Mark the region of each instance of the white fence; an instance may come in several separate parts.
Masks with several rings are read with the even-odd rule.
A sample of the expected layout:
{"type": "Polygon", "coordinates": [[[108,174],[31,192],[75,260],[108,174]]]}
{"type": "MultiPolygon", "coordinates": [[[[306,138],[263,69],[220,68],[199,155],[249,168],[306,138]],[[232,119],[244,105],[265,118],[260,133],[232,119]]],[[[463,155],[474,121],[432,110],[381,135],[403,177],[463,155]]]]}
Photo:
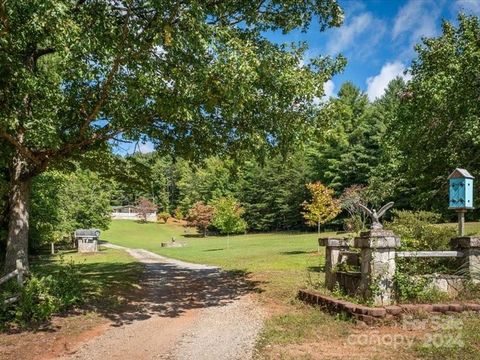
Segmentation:
{"type": "MultiPolygon", "coordinates": [[[[7,274],[1,278],[0,279],[0,284],[4,283],[13,278],[16,277],[18,285],[22,288],[24,280],[24,275],[25,275],[27,271],[25,268],[21,259],[16,260],[16,269],[8,274],[7,274]]],[[[9,304],[18,301],[18,295],[5,299],[4,304],[9,304]]]]}

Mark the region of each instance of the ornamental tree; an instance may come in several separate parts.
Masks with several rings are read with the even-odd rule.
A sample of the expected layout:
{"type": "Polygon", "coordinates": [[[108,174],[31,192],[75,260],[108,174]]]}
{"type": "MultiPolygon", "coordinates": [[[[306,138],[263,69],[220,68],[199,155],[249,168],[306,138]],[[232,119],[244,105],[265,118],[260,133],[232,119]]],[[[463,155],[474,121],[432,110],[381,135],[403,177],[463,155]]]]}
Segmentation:
{"type": "Polygon", "coordinates": [[[280,45],[269,42],[262,34],[268,31],[306,30],[313,19],[318,20],[320,31],[342,23],[342,11],[335,0],[290,1],[240,0],[193,0],[186,3],[173,0],[34,0],[12,1],[0,0],[0,142],[2,171],[9,175],[9,218],[5,270],[12,270],[18,257],[28,264],[29,199],[32,179],[48,169],[72,169],[72,162],[95,161],[97,168],[106,162],[102,155],[118,141],[151,137],[158,149],[191,157],[219,152],[237,154],[248,148],[261,154],[264,149],[280,149],[301,139],[305,129],[319,124],[314,98],[323,96],[323,83],[344,66],[344,59],[314,58],[308,63],[303,62],[306,45],[280,45]]]}
{"type": "Polygon", "coordinates": [[[245,211],[243,207],[241,207],[237,200],[232,197],[223,197],[214,200],[212,203],[214,210],[212,224],[214,226],[219,230],[221,234],[225,234],[229,235],[244,232],[247,227],[246,221],[241,218],[245,211]]]}
{"type": "Polygon", "coordinates": [[[311,195],[311,202],[303,202],[302,206],[304,210],[302,213],[307,224],[317,224],[318,233],[320,233],[320,225],[325,223],[333,219],[341,212],[341,208],[339,200],[333,197],[333,190],[319,182],[314,183],[305,184],[311,195]]]}
{"type": "Polygon", "coordinates": [[[198,231],[202,233],[204,238],[207,234],[207,228],[211,225],[214,211],[213,207],[209,205],[204,204],[203,202],[199,201],[193,205],[193,206],[189,211],[187,218],[187,226],[196,227],[198,231]]]}
{"type": "Polygon", "coordinates": [[[368,203],[368,187],[361,185],[355,185],[350,186],[344,190],[339,199],[340,205],[342,209],[348,213],[349,217],[345,222],[344,226],[345,230],[350,231],[355,231],[359,230],[364,227],[365,221],[365,213],[358,204],[364,204],[368,203]]]}
{"type": "Polygon", "coordinates": [[[138,215],[138,216],[142,221],[146,222],[148,218],[148,216],[158,210],[158,206],[148,199],[144,197],[140,197],[137,202],[136,208],[138,215]]]}

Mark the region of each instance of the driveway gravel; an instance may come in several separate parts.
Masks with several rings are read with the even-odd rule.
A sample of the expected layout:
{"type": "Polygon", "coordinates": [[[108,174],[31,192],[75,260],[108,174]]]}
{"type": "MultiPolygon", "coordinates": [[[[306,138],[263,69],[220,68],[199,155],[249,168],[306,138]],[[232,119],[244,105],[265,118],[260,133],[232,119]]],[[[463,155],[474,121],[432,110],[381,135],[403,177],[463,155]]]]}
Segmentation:
{"type": "Polygon", "coordinates": [[[218,359],[251,359],[258,334],[262,327],[265,313],[251,295],[256,287],[241,275],[225,272],[216,267],[189,263],[164,257],[142,249],[129,249],[110,244],[104,246],[123,249],[145,265],[141,296],[136,300],[136,310],[120,314],[105,332],[80,345],[72,352],[61,357],[66,360],[79,359],[94,360],[125,359],[193,359],[197,360],[218,359]]]}

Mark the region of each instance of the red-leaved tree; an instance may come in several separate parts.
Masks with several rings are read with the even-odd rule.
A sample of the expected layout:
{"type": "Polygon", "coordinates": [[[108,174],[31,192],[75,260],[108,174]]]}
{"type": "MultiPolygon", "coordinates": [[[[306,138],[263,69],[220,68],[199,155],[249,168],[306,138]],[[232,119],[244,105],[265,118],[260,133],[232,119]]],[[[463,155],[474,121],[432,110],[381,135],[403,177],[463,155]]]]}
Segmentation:
{"type": "Polygon", "coordinates": [[[207,235],[207,229],[211,224],[213,216],[214,210],[212,206],[204,204],[204,203],[200,201],[195,203],[188,213],[187,220],[187,226],[195,227],[202,233],[204,237],[207,235]]]}
{"type": "Polygon", "coordinates": [[[137,209],[138,217],[142,220],[146,222],[149,215],[157,211],[158,207],[151,201],[146,198],[142,197],[140,197],[137,203],[137,209]]]}

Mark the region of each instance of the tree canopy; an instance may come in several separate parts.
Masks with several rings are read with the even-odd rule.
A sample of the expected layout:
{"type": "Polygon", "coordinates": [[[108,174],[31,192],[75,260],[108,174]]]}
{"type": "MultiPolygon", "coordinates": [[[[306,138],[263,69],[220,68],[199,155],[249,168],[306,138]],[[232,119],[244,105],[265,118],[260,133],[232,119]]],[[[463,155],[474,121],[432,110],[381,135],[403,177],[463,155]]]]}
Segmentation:
{"type": "Polygon", "coordinates": [[[171,153],[181,153],[189,157],[202,156],[216,152],[241,154],[242,149],[279,149],[301,139],[307,128],[319,124],[315,115],[314,98],[323,96],[323,83],[344,65],[343,59],[316,58],[302,65],[306,45],[279,45],[269,42],[261,33],[275,29],[286,32],[296,29],[307,29],[314,18],[322,29],[341,24],[344,15],[335,0],[297,1],[191,1],[187,3],[173,1],[25,0],[27,1],[0,1],[0,137],[10,184],[10,209],[6,269],[12,268],[16,258],[21,257],[27,264],[28,210],[31,178],[48,169],[70,169],[75,161],[105,161],[103,156],[91,156],[107,151],[111,144],[126,139],[136,139],[147,136],[153,139],[158,148],[171,153]]]}

